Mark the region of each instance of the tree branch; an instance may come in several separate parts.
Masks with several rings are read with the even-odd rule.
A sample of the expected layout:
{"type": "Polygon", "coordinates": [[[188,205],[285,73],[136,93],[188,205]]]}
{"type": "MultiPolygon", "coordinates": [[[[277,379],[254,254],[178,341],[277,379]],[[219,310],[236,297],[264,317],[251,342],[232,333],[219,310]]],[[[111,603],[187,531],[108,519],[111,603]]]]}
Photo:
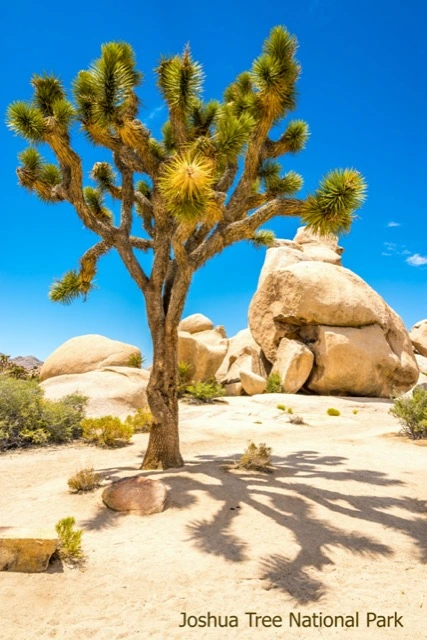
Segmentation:
{"type": "Polygon", "coordinates": [[[69,137],[67,133],[59,133],[55,127],[52,127],[50,131],[46,136],[46,142],[50,145],[58,160],[63,178],[62,190],[67,200],[75,207],[76,211],[84,225],[114,245],[114,236],[116,229],[111,225],[96,218],[86,203],[83,191],[83,178],[81,160],[77,153],[71,147],[69,141],[69,137]]]}
{"type": "Polygon", "coordinates": [[[219,225],[215,233],[211,235],[196,249],[189,256],[190,262],[194,270],[200,268],[206,261],[222,251],[226,247],[238,241],[252,238],[258,228],[274,217],[279,216],[298,216],[302,208],[303,201],[295,199],[275,199],[261,207],[252,214],[244,219],[230,223],[226,225],[219,225]]]}
{"type": "Polygon", "coordinates": [[[160,162],[152,152],[149,142],[150,140],[150,133],[138,119],[126,120],[121,127],[117,127],[118,132],[123,143],[132,149],[134,149],[138,152],[143,172],[153,178],[157,175],[160,162]]]}
{"type": "Polygon", "coordinates": [[[145,252],[151,249],[153,249],[153,241],[134,236],[129,236],[129,240],[133,248],[139,249],[145,252]]]}

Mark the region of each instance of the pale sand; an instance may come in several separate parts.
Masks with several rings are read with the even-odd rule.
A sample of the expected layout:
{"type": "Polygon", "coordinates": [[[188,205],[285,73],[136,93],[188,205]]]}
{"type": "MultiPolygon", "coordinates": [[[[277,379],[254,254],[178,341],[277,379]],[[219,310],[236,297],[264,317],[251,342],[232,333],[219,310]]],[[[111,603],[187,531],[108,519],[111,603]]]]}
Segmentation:
{"type": "Polygon", "coordinates": [[[84,548],[88,557],[86,570],[53,567],[45,574],[0,573],[0,639],[9,640],[150,638],[154,640],[305,638],[421,640],[427,638],[427,495],[427,448],[397,436],[399,425],[388,413],[389,401],[375,400],[268,395],[251,398],[230,398],[228,404],[182,407],[182,450],[188,465],[182,470],[146,475],[163,479],[170,489],[168,508],[161,514],[144,517],[114,514],[101,504],[101,489],[86,495],[70,495],[66,481],[79,467],[91,465],[113,479],[138,473],[147,435],[135,436],[131,445],[114,451],[76,445],[0,455],[0,526],[47,526],[70,514],[84,530],[84,548]],[[220,466],[241,454],[249,439],[273,446],[274,475],[227,472],[220,466]],[[360,612],[360,628],[289,628],[288,617],[290,612],[350,615],[360,612]],[[198,616],[208,612],[239,616],[239,628],[179,629],[182,612],[198,616]],[[400,614],[405,628],[386,629],[364,626],[367,610],[381,615],[400,614]],[[283,616],[283,628],[248,628],[247,611],[283,616]],[[309,426],[293,426],[276,407],[279,402],[291,407],[305,418],[309,426]],[[327,417],[326,409],[332,406],[341,410],[341,417],[327,417]]]}

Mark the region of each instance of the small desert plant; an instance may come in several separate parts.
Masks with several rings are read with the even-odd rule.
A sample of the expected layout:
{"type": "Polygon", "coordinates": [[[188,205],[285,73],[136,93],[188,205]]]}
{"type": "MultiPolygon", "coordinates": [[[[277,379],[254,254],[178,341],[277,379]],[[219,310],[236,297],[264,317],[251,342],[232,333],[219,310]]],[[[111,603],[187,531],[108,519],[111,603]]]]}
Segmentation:
{"type": "Polygon", "coordinates": [[[279,410],[284,411],[286,410],[286,406],[282,404],[278,404],[276,408],[279,410]]]}
{"type": "Polygon", "coordinates": [[[185,397],[191,398],[194,402],[207,403],[213,402],[218,397],[225,396],[225,391],[223,387],[213,379],[212,381],[200,382],[195,382],[187,387],[186,390],[185,397]]]}
{"type": "Polygon", "coordinates": [[[144,359],[141,353],[135,353],[131,355],[130,356],[128,360],[128,366],[130,367],[137,368],[141,369],[144,362],[144,359]]]}
{"type": "Polygon", "coordinates": [[[72,476],[68,479],[68,486],[72,492],[80,493],[87,492],[91,491],[100,486],[102,479],[100,475],[95,472],[93,467],[85,468],[78,471],[72,476]]]}
{"type": "Polygon", "coordinates": [[[125,423],[133,428],[134,433],[146,433],[150,431],[153,420],[153,416],[148,406],[137,409],[136,414],[127,416],[125,423]]]}
{"type": "Polygon", "coordinates": [[[82,561],[84,558],[84,554],[81,546],[82,530],[74,530],[75,521],[75,517],[68,517],[59,521],[55,526],[56,531],[58,535],[59,543],[57,555],[61,560],[68,562],[82,561]]]}
{"type": "Polygon", "coordinates": [[[395,400],[389,412],[396,417],[402,425],[402,433],[413,439],[420,439],[427,438],[427,390],[420,387],[415,387],[412,393],[412,397],[400,397],[395,400]]]}
{"type": "Polygon", "coordinates": [[[272,470],[271,454],[272,450],[271,447],[267,447],[265,443],[257,445],[251,441],[239,461],[235,463],[234,468],[264,472],[271,472],[272,470]]]}
{"type": "Polygon", "coordinates": [[[305,424],[304,420],[301,416],[297,415],[293,415],[289,418],[288,422],[294,424],[298,425],[302,425],[305,424]]]}
{"type": "Polygon", "coordinates": [[[266,393],[282,393],[282,388],[281,377],[279,373],[272,373],[267,377],[267,382],[266,393]]]}
{"type": "Polygon", "coordinates": [[[340,411],[334,408],[328,408],[326,413],[330,416],[339,416],[341,415],[340,411]]]}
{"type": "Polygon", "coordinates": [[[82,428],[82,437],[90,442],[102,447],[115,447],[124,445],[128,442],[134,433],[134,429],[130,424],[124,423],[117,417],[109,415],[98,418],[88,418],[83,420],[81,424],[82,428]]]}
{"type": "Polygon", "coordinates": [[[356,409],[354,409],[353,412],[354,415],[357,415],[358,414],[358,410],[356,409]]]}
{"type": "Polygon", "coordinates": [[[55,402],[44,398],[42,389],[37,384],[35,380],[22,380],[0,375],[0,450],[23,447],[33,444],[39,445],[51,442],[58,443],[67,442],[80,436],[81,432],[80,423],[84,416],[84,407],[88,398],[77,395],[70,395],[55,402]]]}
{"type": "Polygon", "coordinates": [[[288,407],[287,412],[289,414],[293,414],[293,409],[292,407],[288,407]]]}
{"type": "Polygon", "coordinates": [[[194,368],[190,363],[183,361],[178,362],[178,394],[181,398],[185,392],[188,385],[190,384],[193,373],[194,368]]]}

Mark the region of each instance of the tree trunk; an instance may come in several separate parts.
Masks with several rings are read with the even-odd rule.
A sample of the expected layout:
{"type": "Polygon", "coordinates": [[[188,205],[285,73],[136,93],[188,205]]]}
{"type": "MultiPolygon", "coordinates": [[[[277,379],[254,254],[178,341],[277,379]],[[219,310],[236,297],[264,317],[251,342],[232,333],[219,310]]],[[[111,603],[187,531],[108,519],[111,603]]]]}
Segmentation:
{"type": "Polygon", "coordinates": [[[159,312],[156,319],[151,312],[149,319],[153,340],[153,364],[147,391],[148,403],[154,419],[150,433],[148,446],[141,469],[165,469],[182,467],[184,463],[180,453],[178,424],[179,418],[177,379],[177,345],[178,341],[177,326],[166,330],[164,315],[159,312]]]}

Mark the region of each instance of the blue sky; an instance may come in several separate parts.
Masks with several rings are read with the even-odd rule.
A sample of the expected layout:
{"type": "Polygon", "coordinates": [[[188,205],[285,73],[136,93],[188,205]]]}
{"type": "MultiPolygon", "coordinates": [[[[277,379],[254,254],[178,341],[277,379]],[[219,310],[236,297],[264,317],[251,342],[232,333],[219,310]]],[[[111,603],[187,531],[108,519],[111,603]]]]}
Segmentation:
{"type": "MultiPolygon", "coordinates": [[[[3,6],[0,45],[3,59],[0,110],[4,115],[10,102],[30,97],[29,79],[34,72],[52,71],[60,75],[68,88],[74,75],[99,55],[100,44],[112,40],[124,40],[132,44],[145,79],[141,92],[144,107],[141,117],[156,134],[165,116],[153,71],[161,54],[178,54],[189,41],[194,57],[202,63],[206,75],[205,98],[218,98],[237,74],[250,67],[271,27],[283,23],[300,40],[299,57],[303,71],[298,85],[300,96],[297,111],[291,115],[308,121],[312,134],[308,146],[300,155],[287,157],[284,166],[303,174],[306,192],[314,189],[323,174],[335,167],[355,167],[363,173],[368,183],[368,199],[349,235],[341,239],[344,265],[362,276],[400,314],[408,327],[427,316],[426,115],[426,52],[425,35],[427,7],[422,0],[360,0],[346,3],[339,0],[301,0],[260,3],[218,0],[214,3],[150,3],[104,0],[63,5],[47,0],[38,6],[23,0],[3,6]]],[[[86,303],[61,306],[47,300],[52,279],[77,266],[79,256],[94,242],[69,205],[45,206],[16,184],[16,155],[26,144],[1,125],[1,206],[2,234],[0,254],[0,350],[13,356],[32,354],[43,359],[67,338],[87,333],[97,333],[138,345],[150,360],[151,349],[142,296],[114,253],[101,260],[96,288],[86,303]]],[[[207,265],[195,276],[184,313],[202,312],[226,327],[229,336],[247,325],[247,309],[255,288],[265,253],[240,242],[207,265]]],[[[299,224],[298,219],[278,219],[271,225],[278,237],[292,238],[299,224]]],[[[83,152],[86,172],[99,157],[99,152],[76,140],[76,146],[83,152]]]]}

